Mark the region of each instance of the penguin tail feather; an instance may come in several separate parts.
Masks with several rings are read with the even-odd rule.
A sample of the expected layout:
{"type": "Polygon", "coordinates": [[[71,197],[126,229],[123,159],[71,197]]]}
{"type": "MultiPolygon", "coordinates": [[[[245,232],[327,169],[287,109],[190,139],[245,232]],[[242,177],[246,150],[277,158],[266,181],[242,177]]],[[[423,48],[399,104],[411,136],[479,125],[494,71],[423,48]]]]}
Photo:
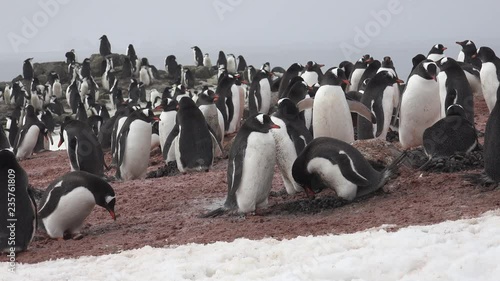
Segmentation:
{"type": "Polygon", "coordinates": [[[387,179],[393,175],[401,164],[406,160],[407,156],[407,151],[404,151],[389,165],[383,170],[382,185],[387,181],[387,179]]]}
{"type": "Polygon", "coordinates": [[[220,208],[213,210],[205,214],[202,214],[198,217],[201,218],[213,218],[218,217],[228,212],[228,209],[224,208],[225,207],[220,207],[220,208]]]}

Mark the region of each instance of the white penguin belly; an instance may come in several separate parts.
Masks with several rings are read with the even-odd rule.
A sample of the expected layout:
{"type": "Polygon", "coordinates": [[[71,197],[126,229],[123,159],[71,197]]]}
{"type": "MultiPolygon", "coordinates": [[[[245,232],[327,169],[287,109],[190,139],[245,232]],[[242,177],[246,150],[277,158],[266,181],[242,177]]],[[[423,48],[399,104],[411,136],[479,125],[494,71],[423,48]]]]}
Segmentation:
{"type": "Polygon", "coordinates": [[[259,112],[260,113],[268,114],[271,106],[271,89],[270,84],[268,79],[263,79],[259,82],[260,84],[261,104],[261,106],[259,112]]]}
{"type": "Polygon", "coordinates": [[[323,137],[329,137],[338,139],[351,144],[354,140],[354,131],[349,108],[342,87],[326,85],[319,88],[318,92],[316,94],[313,109],[313,124],[314,138],[323,137]]]}
{"type": "Polygon", "coordinates": [[[139,76],[140,74],[140,82],[142,82],[145,84],[143,85],[149,86],[150,82],[149,74],[147,69],[143,68],[140,71],[139,76]]]}
{"type": "Polygon", "coordinates": [[[275,141],[276,149],[276,160],[281,173],[286,190],[288,194],[294,194],[303,191],[303,188],[298,185],[293,178],[292,173],[292,168],[293,164],[297,157],[297,155],[294,144],[287,132],[286,124],[280,119],[275,117],[271,117],[272,121],[280,127],[280,129],[275,129],[271,130],[275,141]]]}
{"type": "MultiPolygon", "coordinates": [[[[394,97],[400,93],[397,88],[397,84],[394,86],[386,87],[383,93],[382,106],[383,107],[384,121],[382,131],[378,139],[386,140],[387,135],[391,122],[393,111],[397,104],[398,99],[394,97]]],[[[376,136],[377,126],[378,125],[374,124],[374,136],[376,136]]]]}
{"type": "Polygon", "coordinates": [[[432,61],[436,62],[440,60],[444,57],[444,54],[429,54],[427,58],[428,59],[432,60],[432,61]]]}
{"type": "Polygon", "coordinates": [[[232,95],[232,100],[234,111],[233,117],[230,121],[229,128],[227,133],[230,134],[236,132],[237,128],[238,128],[240,120],[240,95],[239,86],[235,85],[233,85],[231,89],[232,95]]]}
{"type": "Polygon", "coordinates": [[[464,71],[464,72],[469,83],[472,89],[473,93],[473,94],[477,95],[478,94],[482,94],[482,90],[481,79],[477,77],[466,71],[464,71]]]}
{"type": "Polygon", "coordinates": [[[62,88],[61,84],[56,82],[55,84],[54,82],[53,89],[53,93],[58,99],[62,98],[62,88]]]}
{"type": "Polygon", "coordinates": [[[314,84],[318,83],[318,75],[316,72],[312,71],[305,71],[301,76],[307,84],[307,85],[312,87],[314,84]]]}
{"type": "Polygon", "coordinates": [[[268,201],[268,196],[272,186],[272,180],[274,172],[275,160],[275,149],[274,138],[270,133],[266,134],[252,132],[248,137],[247,145],[243,162],[243,167],[240,185],[236,192],[236,198],[239,211],[244,213],[253,212],[257,208],[265,207],[268,201]]]}
{"type": "Polygon", "coordinates": [[[237,73],[236,72],[236,61],[232,58],[228,58],[227,61],[227,69],[228,73],[233,74],[237,73]]]}
{"type": "Polygon", "coordinates": [[[123,161],[120,167],[121,175],[124,180],[129,180],[141,178],[145,176],[149,162],[152,128],[150,124],[140,120],[136,120],[131,123],[125,146],[125,151],[123,161]]]}
{"type": "Polygon", "coordinates": [[[342,198],[348,200],[352,200],[356,197],[357,189],[357,185],[354,184],[346,179],[342,174],[338,165],[335,165],[327,159],[318,157],[313,159],[308,163],[307,168],[308,173],[315,173],[319,175],[325,185],[329,187],[334,189],[337,195],[342,198]]]}
{"type": "Polygon", "coordinates": [[[443,71],[439,73],[437,77],[439,85],[439,90],[441,106],[441,118],[447,117],[446,116],[446,112],[445,114],[446,108],[444,107],[446,107],[445,103],[447,94],[446,85],[447,76],[445,72],[443,71]]]}
{"type": "Polygon", "coordinates": [[[218,110],[215,104],[210,104],[212,105],[203,105],[199,107],[200,110],[205,118],[206,121],[210,127],[215,133],[218,140],[220,141],[223,135],[223,132],[221,135],[219,121],[218,110]]]}
{"type": "Polygon", "coordinates": [[[348,86],[348,91],[358,91],[358,85],[366,69],[362,68],[357,68],[359,69],[355,69],[351,75],[351,79],[350,81],[351,85],[348,86]]]}
{"type": "Polygon", "coordinates": [[[417,75],[413,75],[409,80],[406,91],[403,95],[401,106],[400,129],[400,140],[403,148],[407,148],[419,146],[423,144],[423,134],[424,130],[431,126],[440,119],[441,113],[441,104],[439,92],[439,84],[433,80],[427,80],[417,75]]]}
{"type": "Polygon", "coordinates": [[[460,51],[458,56],[457,59],[458,62],[464,62],[465,58],[465,55],[463,51],[460,51]]]}
{"type": "Polygon", "coordinates": [[[497,90],[500,84],[497,77],[496,68],[493,63],[483,63],[480,73],[481,79],[482,89],[485,101],[490,112],[492,111],[494,106],[496,102],[496,98],[497,90]]]}
{"type": "MultiPolygon", "coordinates": [[[[52,238],[62,238],[66,230],[73,234],[79,232],[85,219],[92,211],[95,205],[95,200],[93,195],[87,188],[83,187],[77,187],[67,194],[61,197],[55,210],[48,216],[42,220],[48,235],[52,238]]],[[[51,199],[49,194],[48,200],[51,199]]]]}
{"type": "Polygon", "coordinates": [[[166,112],[162,112],[160,116],[159,127],[159,134],[161,150],[163,151],[166,139],[174,127],[175,125],[177,112],[175,111],[170,111],[166,112]]]}
{"type": "Polygon", "coordinates": [[[24,138],[17,149],[16,158],[21,159],[23,159],[30,156],[33,152],[33,150],[37,142],[40,131],[39,127],[35,125],[34,125],[29,128],[27,133],[26,133],[24,138]]]}

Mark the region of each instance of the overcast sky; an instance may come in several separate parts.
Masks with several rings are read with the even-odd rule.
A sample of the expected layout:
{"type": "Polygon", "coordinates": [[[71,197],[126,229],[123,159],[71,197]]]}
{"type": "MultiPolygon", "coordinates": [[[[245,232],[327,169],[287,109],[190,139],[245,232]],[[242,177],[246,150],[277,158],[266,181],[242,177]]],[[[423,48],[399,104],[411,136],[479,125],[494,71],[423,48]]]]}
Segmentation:
{"type": "Polygon", "coordinates": [[[389,0],[362,1],[284,0],[169,0],[165,1],[93,0],[82,1],[72,0],[34,0],[28,9],[26,1],[9,1],[8,7],[4,7],[0,21],[2,36],[4,40],[0,40],[0,80],[9,80],[21,71],[24,58],[35,57],[34,61],[63,60],[65,52],[74,48],[80,60],[98,51],[99,37],[107,33],[114,53],[124,53],[129,42],[134,45],[139,56],[147,57],[159,68],[163,68],[162,58],[170,54],[176,54],[179,63],[192,64],[191,46],[197,45],[215,60],[219,50],[246,56],[249,63],[259,66],[266,61],[285,67],[296,61],[304,63],[308,60],[315,60],[331,67],[346,59],[355,60],[364,53],[369,53],[378,58],[388,55],[392,56],[398,68],[405,72],[410,66],[411,57],[418,53],[427,53],[433,44],[442,43],[449,47],[447,54],[456,58],[459,48],[453,43],[458,40],[473,39],[478,46],[485,45],[495,47],[497,42],[495,29],[499,24],[497,9],[500,5],[493,1],[479,2],[445,0],[441,1],[389,0]]]}

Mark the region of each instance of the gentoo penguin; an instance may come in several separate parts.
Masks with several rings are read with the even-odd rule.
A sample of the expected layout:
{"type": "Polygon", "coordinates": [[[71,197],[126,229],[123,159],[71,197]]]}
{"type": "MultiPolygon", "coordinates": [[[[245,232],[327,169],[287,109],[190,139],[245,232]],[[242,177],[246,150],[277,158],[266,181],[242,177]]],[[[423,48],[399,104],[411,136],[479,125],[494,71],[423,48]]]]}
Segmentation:
{"type": "Polygon", "coordinates": [[[11,101],[13,97],[14,98],[14,102],[17,107],[24,107],[26,102],[29,99],[29,95],[21,81],[17,81],[12,84],[11,101]]]}
{"type": "Polygon", "coordinates": [[[423,134],[424,130],[431,126],[441,118],[441,104],[439,92],[439,84],[437,80],[439,69],[435,62],[431,60],[423,60],[414,70],[409,77],[405,91],[402,98],[400,114],[400,119],[399,134],[402,147],[406,149],[422,145],[423,143],[423,134]]]}
{"type": "Polygon", "coordinates": [[[212,63],[208,53],[205,53],[203,59],[203,66],[211,68],[212,67],[212,63]]]}
{"type": "Polygon", "coordinates": [[[476,56],[481,60],[482,64],[480,73],[481,79],[482,91],[488,108],[490,112],[492,111],[495,104],[496,104],[497,92],[500,85],[500,60],[492,49],[488,47],[480,47],[476,56]]]}
{"type": "Polygon", "coordinates": [[[312,86],[317,83],[320,83],[323,73],[321,70],[321,67],[324,67],[324,64],[319,64],[315,62],[311,61],[310,61],[306,64],[304,73],[301,76],[307,84],[307,85],[312,86]]]}
{"type": "Polygon", "coordinates": [[[104,89],[108,91],[109,91],[111,86],[113,85],[115,77],[114,72],[112,57],[107,57],[106,60],[106,68],[102,76],[101,82],[104,89]]]}
{"type": "Polygon", "coordinates": [[[193,50],[195,66],[202,66],[204,65],[203,60],[203,54],[201,50],[198,46],[195,46],[191,48],[193,50]]]}
{"type": "Polygon", "coordinates": [[[360,91],[363,83],[364,82],[371,79],[377,74],[379,69],[381,68],[382,64],[379,60],[372,60],[369,64],[365,71],[363,73],[357,87],[358,91],[360,91]]]}
{"type": "Polygon", "coordinates": [[[360,84],[361,78],[363,75],[368,66],[373,60],[373,58],[368,54],[367,54],[362,57],[355,63],[350,76],[349,77],[350,85],[347,86],[347,91],[357,91],[360,84]]]}
{"type": "Polygon", "coordinates": [[[413,70],[423,61],[426,60],[426,56],[422,54],[418,54],[412,58],[412,69],[410,73],[414,71],[413,70]]]}
{"type": "Polygon", "coordinates": [[[205,119],[202,113],[193,100],[187,97],[183,97],[179,102],[179,109],[176,118],[176,122],[175,126],[169,135],[164,146],[163,157],[166,163],[175,160],[179,171],[183,173],[193,171],[208,171],[212,165],[214,157],[214,153],[217,147],[222,151],[221,145],[217,138],[205,119]]]}
{"type": "Polygon", "coordinates": [[[145,86],[149,86],[151,83],[151,78],[148,66],[142,65],[139,74],[140,82],[144,83],[145,86]]]}
{"type": "Polygon", "coordinates": [[[14,153],[16,154],[16,158],[21,160],[31,156],[38,140],[40,134],[46,135],[46,130],[45,126],[38,118],[35,114],[34,108],[30,104],[26,108],[26,113],[25,120],[22,127],[19,130],[14,143],[14,153]]]}
{"type": "Polygon", "coordinates": [[[228,192],[225,203],[223,207],[210,212],[201,217],[216,217],[228,211],[236,211],[240,213],[250,213],[267,206],[269,193],[272,187],[272,181],[276,156],[275,143],[271,130],[280,128],[271,119],[268,115],[258,114],[248,118],[242,126],[235,138],[230,150],[229,155],[227,174],[228,192]]]}
{"type": "Polygon", "coordinates": [[[49,103],[46,108],[53,114],[60,116],[64,113],[65,113],[63,106],[57,97],[53,95],[51,98],[49,103]]]}
{"type": "Polygon", "coordinates": [[[236,74],[237,72],[237,62],[235,56],[232,54],[228,54],[227,57],[227,61],[226,68],[229,74],[236,74]]]}
{"type": "Polygon", "coordinates": [[[134,69],[132,64],[129,58],[125,56],[122,68],[120,77],[125,79],[129,79],[133,77],[134,73],[134,69]]]}
{"type": "MultiPolygon", "coordinates": [[[[284,97],[290,99],[296,106],[300,102],[305,99],[310,98],[309,91],[309,87],[308,85],[301,76],[297,76],[292,78],[287,88],[284,93],[284,97]]],[[[306,109],[305,111],[300,113],[302,121],[308,129],[311,127],[312,117],[312,109],[306,109]]]]}
{"type": "MultiPolygon", "coordinates": [[[[98,85],[93,78],[94,77],[90,77],[86,78],[83,78],[82,82],[80,85],[80,96],[82,100],[83,103],[87,95],[91,95],[93,100],[96,101],[99,99],[99,90],[98,92],[99,87],[98,85]]],[[[110,82],[112,80],[110,79],[106,79],[106,84],[110,82]]],[[[108,87],[107,90],[109,90],[109,86],[110,85],[105,86],[108,87]]],[[[112,82],[114,83],[114,77],[112,82]]],[[[103,80],[103,85],[105,84],[103,80]]],[[[114,84],[109,84],[112,85],[114,84]]]]}
{"type": "Polygon", "coordinates": [[[173,98],[177,100],[178,101],[184,97],[187,97],[192,98],[192,95],[190,91],[188,91],[184,85],[179,85],[173,88],[173,98]]]}
{"type": "Polygon", "coordinates": [[[218,100],[219,97],[211,90],[207,89],[198,94],[198,98],[196,104],[202,113],[205,119],[212,130],[215,134],[216,139],[222,144],[224,136],[224,120],[222,114],[218,109],[215,104],[218,100]]]}
{"type": "Polygon", "coordinates": [[[227,59],[225,53],[221,50],[219,53],[217,63],[217,68],[218,68],[222,65],[226,67],[227,65],[227,59]]]}
{"type": "Polygon", "coordinates": [[[182,80],[184,85],[187,89],[191,89],[194,88],[195,84],[195,78],[193,74],[190,69],[186,68],[183,68],[182,80]]]}
{"type": "Polygon", "coordinates": [[[7,116],[6,118],[6,122],[5,133],[9,141],[9,144],[14,144],[19,129],[18,126],[18,120],[13,116],[7,116]]]}
{"type": "Polygon", "coordinates": [[[38,213],[41,226],[49,236],[54,239],[73,239],[77,240],[84,237],[80,232],[84,221],[92,211],[95,205],[101,206],[106,209],[114,220],[116,220],[114,209],[116,202],[115,193],[112,187],[104,180],[92,174],[82,171],[74,171],[54,180],[47,188],[40,202],[41,207],[38,213]]]}
{"type": "Polygon", "coordinates": [[[78,105],[81,101],[80,93],[79,93],[77,81],[75,79],[68,87],[66,93],[66,99],[69,106],[71,110],[72,114],[76,114],[78,106],[78,105]]]}
{"type": "Polygon", "coordinates": [[[155,118],[150,109],[144,110],[139,109],[130,114],[122,126],[117,138],[117,149],[116,158],[117,167],[116,178],[124,180],[131,180],[145,177],[147,168],[149,163],[150,150],[152,133],[152,123],[155,118]],[[148,112],[147,116],[144,111],[148,112]]]}
{"type": "Polygon", "coordinates": [[[165,62],[165,69],[167,73],[167,76],[175,81],[179,80],[181,77],[181,69],[176,61],[176,57],[174,55],[170,55],[166,57],[165,62]]]}
{"type": "Polygon", "coordinates": [[[440,66],[440,71],[438,75],[438,79],[440,91],[442,118],[448,116],[444,111],[454,104],[460,104],[465,111],[467,120],[472,124],[474,124],[474,99],[472,89],[460,65],[452,58],[445,57],[436,63],[440,66]]]}
{"type": "Polygon", "coordinates": [[[11,104],[11,100],[13,96],[12,93],[12,87],[7,84],[6,84],[2,94],[4,101],[6,105],[10,105],[11,104]]]}
{"type": "Polygon", "coordinates": [[[234,83],[231,87],[232,98],[231,99],[234,109],[233,113],[233,117],[229,120],[229,127],[226,134],[232,134],[236,132],[240,128],[243,117],[245,106],[245,99],[246,89],[243,88],[243,84],[247,82],[242,80],[241,74],[236,74],[234,83]]]}
{"type": "Polygon", "coordinates": [[[338,67],[339,68],[345,72],[346,77],[350,77],[354,69],[354,64],[352,62],[348,61],[344,61],[340,63],[338,67]]]}
{"type": "Polygon", "coordinates": [[[75,119],[86,123],[88,118],[88,117],[84,104],[81,102],[79,102],[78,107],[76,114],[76,118],[75,119]]]}
{"type": "Polygon", "coordinates": [[[269,62],[265,62],[261,67],[260,70],[264,70],[268,72],[271,72],[271,67],[269,62]]]}
{"type": "Polygon", "coordinates": [[[290,81],[293,77],[300,76],[301,72],[304,70],[304,66],[298,63],[294,63],[288,68],[282,77],[281,80],[279,88],[279,97],[280,99],[284,97],[284,92],[285,90],[288,86],[290,81]]]}
{"type": "Polygon", "coordinates": [[[66,63],[69,64],[75,63],[77,62],[76,58],[76,54],[74,49],[71,49],[68,53],[67,51],[65,55],[66,59],[66,63]]]}
{"type": "Polygon", "coordinates": [[[80,74],[82,78],[87,78],[91,76],[91,72],[90,59],[86,58],[82,63],[80,71],[80,74]]]}
{"type": "Polygon", "coordinates": [[[432,47],[427,56],[427,59],[431,60],[435,62],[436,62],[444,58],[444,51],[448,49],[441,44],[437,44],[432,47]]]}
{"type": "Polygon", "coordinates": [[[236,58],[238,59],[238,63],[237,72],[239,73],[243,72],[247,68],[247,64],[245,58],[241,55],[240,55],[236,58]]]}
{"type": "MultiPolygon", "coordinates": [[[[495,105],[492,110],[486,124],[484,143],[484,153],[483,151],[485,173],[489,180],[492,180],[497,183],[500,182],[500,175],[499,171],[500,163],[500,155],[497,154],[500,152],[500,97],[500,90],[497,90],[497,97],[495,105]]],[[[480,57],[483,62],[483,70],[485,66],[483,59],[480,57]]]]}
{"type": "Polygon", "coordinates": [[[141,62],[138,57],[135,50],[134,46],[131,44],[129,44],[126,51],[126,55],[130,61],[131,69],[132,74],[137,76],[137,75],[139,71],[141,62]]]}
{"type": "Polygon", "coordinates": [[[276,160],[281,173],[287,194],[294,194],[303,190],[294,180],[292,174],[292,167],[295,160],[309,142],[312,141],[312,136],[300,116],[299,110],[291,100],[286,98],[279,101],[278,105],[278,109],[271,118],[273,122],[281,128],[271,131],[275,140],[276,148],[276,160]]]}
{"type": "Polygon", "coordinates": [[[458,57],[457,61],[466,63],[471,64],[475,67],[480,70],[482,65],[481,60],[476,57],[472,58],[477,52],[477,48],[474,42],[470,40],[465,40],[460,42],[456,42],[456,44],[460,45],[462,48],[458,56],[458,57]]]}
{"type": "Polygon", "coordinates": [[[110,91],[111,95],[110,100],[112,105],[116,110],[118,107],[118,105],[123,103],[124,101],[123,94],[121,89],[118,85],[118,79],[115,79],[115,83],[114,84],[111,88],[110,91]]]}
{"type": "Polygon", "coordinates": [[[249,103],[249,114],[254,115],[258,113],[268,114],[271,107],[271,86],[269,80],[270,72],[260,70],[253,78],[252,84],[251,84],[248,97],[249,103]]]}
{"type": "Polygon", "coordinates": [[[34,70],[32,62],[33,58],[29,58],[25,60],[24,59],[23,68],[23,76],[25,80],[27,80],[31,81],[34,77],[34,70]]]}
{"type": "Polygon", "coordinates": [[[0,253],[8,253],[26,251],[34,236],[37,226],[37,207],[33,195],[28,187],[28,175],[22,167],[18,163],[1,125],[0,128],[0,207],[0,253]]]}
{"type": "Polygon", "coordinates": [[[176,122],[177,109],[178,103],[176,99],[170,98],[163,99],[161,104],[158,108],[164,109],[160,115],[159,128],[159,132],[160,144],[162,152],[164,151],[164,146],[168,136],[174,127],[176,122]]]}
{"type": "Polygon", "coordinates": [[[222,75],[219,81],[216,91],[215,91],[219,97],[216,103],[217,107],[223,115],[224,121],[224,125],[225,131],[229,131],[230,120],[232,120],[234,113],[234,105],[232,101],[232,87],[235,82],[234,76],[230,75],[222,75]]]}
{"type": "Polygon", "coordinates": [[[314,138],[323,137],[333,137],[343,141],[350,142],[354,142],[354,130],[350,111],[354,111],[369,120],[373,122],[375,118],[367,107],[360,103],[355,101],[347,101],[345,94],[341,87],[342,83],[349,83],[343,71],[339,68],[335,68],[325,73],[323,77],[321,86],[314,97],[312,127],[313,125],[314,138]]]}
{"type": "Polygon", "coordinates": [[[423,144],[425,152],[430,159],[437,157],[446,157],[451,156],[455,153],[460,152],[468,153],[475,149],[478,144],[478,140],[475,127],[473,123],[468,121],[466,112],[462,106],[458,104],[453,104],[446,110],[446,116],[425,130],[423,134],[423,144]]]}
{"type": "Polygon", "coordinates": [[[295,181],[304,188],[307,195],[311,197],[325,188],[333,188],[337,196],[345,200],[351,201],[362,196],[372,193],[383,187],[405,157],[405,152],[382,171],[380,172],[374,169],[358,150],[349,144],[337,139],[323,137],[314,139],[304,150],[298,157],[293,165],[292,171],[295,181]]]}
{"type": "Polygon", "coordinates": [[[253,81],[253,78],[257,72],[255,68],[251,65],[245,69],[243,76],[243,79],[249,83],[251,85],[253,81]]]}
{"type": "Polygon", "coordinates": [[[358,139],[371,139],[375,137],[385,140],[390,126],[394,109],[398,107],[399,103],[399,90],[397,93],[394,88],[394,84],[401,83],[402,81],[398,79],[392,72],[382,71],[375,75],[368,84],[366,89],[362,95],[361,102],[375,113],[376,119],[376,127],[370,122],[362,118],[358,118],[357,122],[358,139]]]}
{"type": "Polygon", "coordinates": [[[104,121],[102,117],[98,115],[92,114],[93,115],[89,116],[87,122],[93,132],[96,137],[98,136],[104,121]]]}
{"type": "Polygon", "coordinates": [[[137,105],[139,102],[140,97],[140,93],[139,84],[136,79],[131,79],[131,84],[130,82],[128,90],[129,94],[129,104],[133,105],[137,105]]]}
{"type": "Polygon", "coordinates": [[[99,46],[100,55],[104,57],[112,54],[111,49],[111,45],[106,35],[103,35],[99,38],[100,42],[100,48],[99,46]]]}
{"type": "Polygon", "coordinates": [[[94,132],[87,123],[77,120],[68,120],[61,125],[60,134],[60,140],[57,147],[59,147],[65,142],[68,155],[70,161],[71,171],[84,171],[99,176],[104,176],[104,168],[105,164],[104,159],[104,154],[96,136],[94,132]]]}

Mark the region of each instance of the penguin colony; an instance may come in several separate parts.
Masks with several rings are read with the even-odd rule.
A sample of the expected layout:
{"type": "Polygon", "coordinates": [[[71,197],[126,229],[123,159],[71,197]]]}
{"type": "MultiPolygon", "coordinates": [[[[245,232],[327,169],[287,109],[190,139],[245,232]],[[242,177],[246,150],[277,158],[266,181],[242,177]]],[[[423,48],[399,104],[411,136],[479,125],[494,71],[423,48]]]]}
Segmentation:
{"type": "Polygon", "coordinates": [[[267,61],[260,67],[248,66],[244,57],[220,52],[215,63],[197,46],[192,47],[195,69],[179,65],[174,54],[165,58],[165,70],[169,85],[163,89],[154,89],[155,84],[160,78],[159,71],[144,58],[139,58],[132,44],[128,45],[120,68],[107,36],[102,35],[99,50],[101,64],[97,76],[88,57],[79,63],[74,48],[65,54],[69,81],[63,85],[58,72],[51,72],[44,85],[37,79],[32,57],[25,60],[22,67],[24,79],[15,81],[2,90],[3,101],[15,109],[6,119],[5,129],[0,127],[0,169],[2,177],[0,203],[0,251],[26,251],[38,227],[53,239],[81,239],[83,222],[96,205],[105,208],[115,220],[116,194],[109,182],[143,179],[146,175],[151,150],[160,148],[166,167],[174,163],[181,173],[207,172],[218,158],[227,158],[227,198],[223,206],[200,216],[205,218],[219,216],[226,212],[253,213],[267,206],[275,164],[279,168],[287,194],[303,193],[311,199],[325,188],[332,188],[340,199],[351,201],[381,189],[405,159],[406,152],[395,156],[395,160],[382,170],[376,170],[352,144],[357,139],[386,139],[389,132],[397,132],[403,151],[423,146],[429,160],[477,150],[479,146],[474,120],[474,94],[483,94],[491,114],[486,127],[484,148],[485,172],[478,179],[483,182],[500,183],[500,157],[496,155],[500,150],[500,109],[498,103],[500,83],[500,60],[491,48],[479,47],[469,40],[457,42],[462,48],[457,60],[446,56],[444,44],[435,44],[427,55],[419,54],[412,59],[413,69],[405,84],[397,74],[392,58],[386,56],[381,62],[367,54],[355,62],[344,62],[323,72],[324,65],[310,60],[305,65],[294,63],[286,69],[271,66],[267,61]],[[71,171],[51,183],[37,205],[28,186],[28,177],[21,164],[34,153],[49,149],[55,128],[59,129],[59,146],[65,144],[71,171]],[[18,234],[12,249],[7,225],[9,196],[15,192],[19,211],[16,215],[18,234]],[[213,85],[199,85],[194,72],[202,69],[214,73],[213,85]],[[9,173],[16,173],[17,187],[14,192],[9,183],[9,173]],[[227,141],[233,142],[227,155],[222,148],[227,141]],[[104,160],[105,152],[112,154],[111,164],[104,160]]]}

